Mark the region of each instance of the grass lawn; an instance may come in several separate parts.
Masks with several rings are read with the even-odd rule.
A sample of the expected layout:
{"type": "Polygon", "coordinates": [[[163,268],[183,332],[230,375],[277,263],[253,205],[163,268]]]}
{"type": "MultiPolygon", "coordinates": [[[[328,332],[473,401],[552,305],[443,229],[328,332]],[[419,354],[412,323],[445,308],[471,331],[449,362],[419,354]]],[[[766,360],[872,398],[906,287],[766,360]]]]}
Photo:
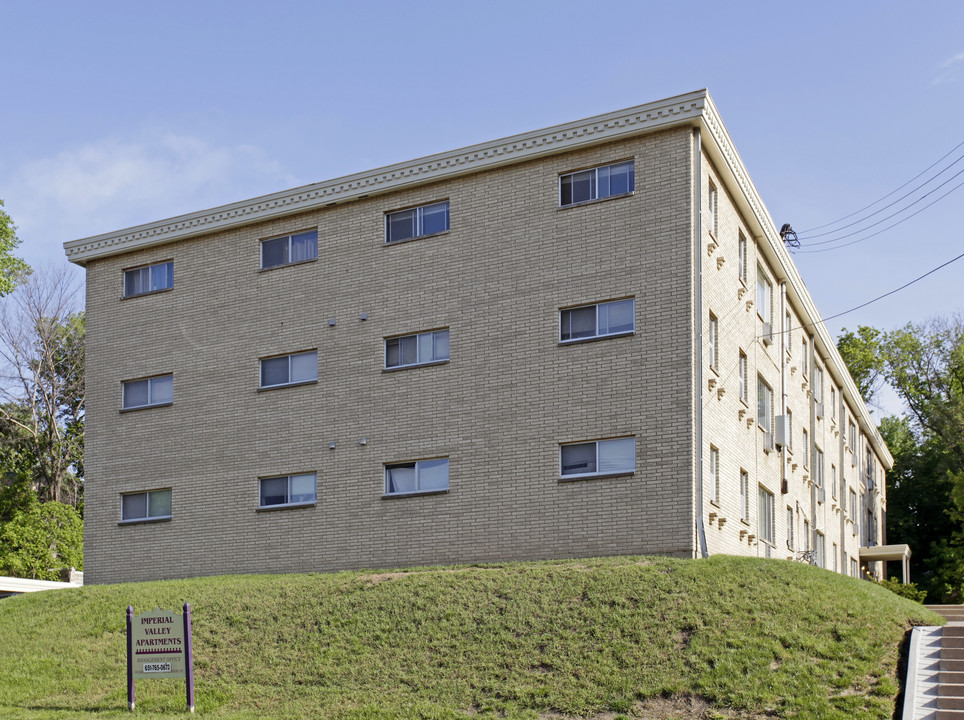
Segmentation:
{"type": "MultiPolygon", "coordinates": [[[[899,688],[896,671],[901,643],[912,624],[942,624],[935,614],[878,586],[797,563],[720,556],[698,561],[643,557],[413,569],[406,571],[223,577],[91,587],[23,595],[0,601],[0,719],[127,718],[125,612],[130,603],[137,614],[156,607],[178,611],[186,600],[192,609],[198,716],[216,718],[552,718],[835,718],[891,718],[899,688]]],[[[136,718],[185,717],[183,680],[139,680],[136,718]]]]}

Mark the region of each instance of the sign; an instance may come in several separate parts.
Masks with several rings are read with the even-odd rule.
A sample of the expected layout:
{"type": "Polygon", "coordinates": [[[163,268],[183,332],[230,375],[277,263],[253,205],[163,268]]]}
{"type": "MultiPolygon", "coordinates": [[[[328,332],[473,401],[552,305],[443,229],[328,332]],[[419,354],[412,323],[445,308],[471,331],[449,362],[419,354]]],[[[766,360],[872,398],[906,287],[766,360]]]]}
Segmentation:
{"type": "Polygon", "coordinates": [[[184,678],[186,682],[186,694],[188,710],[194,712],[194,691],[190,604],[184,603],[184,615],[157,609],[134,616],[132,605],[127,607],[127,670],[129,710],[133,711],[135,706],[135,679],[156,678],[184,678]]]}
{"type": "Polygon", "coordinates": [[[186,645],[182,616],[171,611],[155,610],[134,616],[132,626],[132,635],[133,671],[135,679],[164,677],[175,678],[185,678],[185,655],[186,645]]]}

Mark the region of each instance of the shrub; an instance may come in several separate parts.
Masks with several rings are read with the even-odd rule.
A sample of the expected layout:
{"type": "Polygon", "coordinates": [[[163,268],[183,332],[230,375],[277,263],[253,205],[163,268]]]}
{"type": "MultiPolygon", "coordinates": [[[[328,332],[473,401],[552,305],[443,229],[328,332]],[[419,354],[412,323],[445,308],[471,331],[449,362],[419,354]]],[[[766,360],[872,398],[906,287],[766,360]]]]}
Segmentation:
{"type": "Polygon", "coordinates": [[[61,569],[71,567],[83,569],[83,522],[78,512],[71,506],[56,502],[32,505],[15,513],[12,520],[0,528],[0,573],[17,577],[51,580],[61,580],[61,569]]]}
{"type": "Polygon", "coordinates": [[[892,578],[888,578],[879,583],[881,585],[899,596],[907,598],[919,603],[923,603],[925,601],[927,594],[926,590],[919,589],[915,583],[904,584],[900,581],[892,578]]]}

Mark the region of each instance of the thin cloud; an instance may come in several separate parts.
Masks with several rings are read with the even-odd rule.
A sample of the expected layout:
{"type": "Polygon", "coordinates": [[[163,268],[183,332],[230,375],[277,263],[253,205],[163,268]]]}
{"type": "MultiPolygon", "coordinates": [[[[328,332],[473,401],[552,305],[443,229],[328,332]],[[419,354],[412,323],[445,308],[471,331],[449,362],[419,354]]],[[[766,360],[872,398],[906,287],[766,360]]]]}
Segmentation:
{"type": "Polygon", "coordinates": [[[964,62],[964,52],[960,52],[947,60],[938,68],[938,74],[932,81],[931,85],[936,85],[951,81],[955,79],[955,74],[956,66],[964,62]]]}
{"type": "Polygon", "coordinates": [[[247,145],[217,146],[197,137],[169,134],[141,142],[128,142],[106,139],[26,163],[14,174],[15,180],[11,186],[0,191],[18,226],[18,235],[24,243],[23,248],[62,256],[61,242],[152,221],[290,187],[299,183],[260,148],[247,145]]]}

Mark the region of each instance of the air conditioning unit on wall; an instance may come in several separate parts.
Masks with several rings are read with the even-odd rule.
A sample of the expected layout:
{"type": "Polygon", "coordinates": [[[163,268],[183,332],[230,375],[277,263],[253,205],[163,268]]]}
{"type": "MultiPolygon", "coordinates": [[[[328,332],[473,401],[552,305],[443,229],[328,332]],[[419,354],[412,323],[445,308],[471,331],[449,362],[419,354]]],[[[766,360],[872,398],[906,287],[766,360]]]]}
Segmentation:
{"type": "Polygon", "coordinates": [[[787,443],[789,431],[787,419],[787,415],[779,415],[774,418],[774,444],[778,449],[782,449],[787,443]]]}
{"type": "Polygon", "coordinates": [[[773,341],[772,326],[771,322],[762,322],[762,331],[761,335],[763,343],[767,346],[771,345],[773,341]]]}

